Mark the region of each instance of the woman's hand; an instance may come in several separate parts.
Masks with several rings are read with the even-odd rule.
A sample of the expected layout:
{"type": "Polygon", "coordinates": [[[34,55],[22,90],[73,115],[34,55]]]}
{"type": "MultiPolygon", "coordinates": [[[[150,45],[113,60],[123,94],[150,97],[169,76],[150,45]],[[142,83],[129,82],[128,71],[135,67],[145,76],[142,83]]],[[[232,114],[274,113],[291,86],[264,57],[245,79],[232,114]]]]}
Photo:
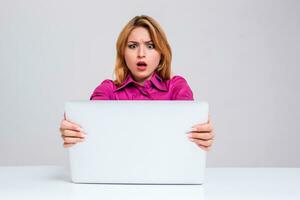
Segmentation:
{"type": "Polygon", "coordinates": [[[204,124],[197,124],[193,126],[192,127],[192,131],[188,133],[188,138],[189,136],[190,141],[194,142],[202,149],[206,151],[207,151],[211,148],[213,141],[214,137],[213,128],[211,123],[210,116],[209,117],[208,122],[204,124]]]}
{"type": "Polygon", "coordinates": [[[64,142],[63,145],[66,148],[70,147],[74,145],[79,142],[83,142],[85,140],[86,134],[84,133],[82,128],[78,125],[69,121],[68,122],[65,118],[61,121],[60,128],[60,132],[64,142]]]}

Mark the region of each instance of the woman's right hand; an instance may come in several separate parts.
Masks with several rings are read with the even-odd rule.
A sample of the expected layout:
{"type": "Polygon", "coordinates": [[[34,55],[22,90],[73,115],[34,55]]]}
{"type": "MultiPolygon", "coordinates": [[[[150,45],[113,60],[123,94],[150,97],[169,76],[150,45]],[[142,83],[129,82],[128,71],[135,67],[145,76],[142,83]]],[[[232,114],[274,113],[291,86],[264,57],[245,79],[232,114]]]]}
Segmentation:
{"type": "Polygon", "coordinates": [[[60,127],[61,137],[63,138],[64,144],[63,142],[63,147],[67,148],[72,146],[78,143],[79,142],[83,142],[85,139],[86,135],[83,130],[80,126],[65,119],[64,118],[61,122],[60,127]]]}

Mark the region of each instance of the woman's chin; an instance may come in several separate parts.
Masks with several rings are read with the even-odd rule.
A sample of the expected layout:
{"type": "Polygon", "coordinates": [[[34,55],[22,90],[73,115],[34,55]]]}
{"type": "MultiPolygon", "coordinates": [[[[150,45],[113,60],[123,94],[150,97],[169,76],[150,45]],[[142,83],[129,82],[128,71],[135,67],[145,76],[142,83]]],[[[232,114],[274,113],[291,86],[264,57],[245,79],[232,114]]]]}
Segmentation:
{"type": "Polygon", "coordinates": [[[135,72],[133,75],[135,80],[140,80],[137,82],[142,82],[140,81],[144,82],[142,81],[149,79],[150,76],[151,78],[152,73],[150,72],[145,71],[143,72],[137,71],[139,72],[135,72]]]}

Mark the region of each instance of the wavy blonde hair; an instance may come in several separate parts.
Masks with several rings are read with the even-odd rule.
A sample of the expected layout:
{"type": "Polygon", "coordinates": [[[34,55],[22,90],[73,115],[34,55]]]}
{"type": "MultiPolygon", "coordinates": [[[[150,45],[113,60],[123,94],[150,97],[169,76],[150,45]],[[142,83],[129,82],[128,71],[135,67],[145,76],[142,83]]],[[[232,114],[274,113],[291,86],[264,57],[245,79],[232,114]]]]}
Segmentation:
{"type": "Polygon", "coordinates": [[[150,17],[145,15],[139,15],[141,16],[136,16],[129,21],[125,26],[119,35],[116,45],[116,50],[117,52],[114,72],[116,80],[113,82],[118,86],[122,83],[130,72],[126,64],[125,60],[125,56],[124,54],[127,43],[128,38],[132,30],[138,27],[142,27],[147,29],[154,44],[156,49],[161,55],[161,59],[158,66],[156,70],[159,76],[164,80],[169,80],[171,77],[171,68],[172,52],[165,33],[157,21],[150,17]]]}

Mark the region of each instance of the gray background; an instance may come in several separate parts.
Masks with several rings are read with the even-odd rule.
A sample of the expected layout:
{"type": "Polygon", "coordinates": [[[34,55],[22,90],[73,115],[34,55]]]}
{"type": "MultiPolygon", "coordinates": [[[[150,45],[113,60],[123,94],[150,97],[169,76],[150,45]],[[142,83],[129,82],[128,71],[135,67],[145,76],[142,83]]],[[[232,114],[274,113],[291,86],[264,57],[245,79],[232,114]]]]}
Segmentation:
{"type": "Polygon", "coordinates": [[[300,167],[299,155],[300,151],[299,106],[300,94],[299,68],[300,60],[300,3],[296,0],[269,1],[265,0],[194,1],[188,0],[180,1],[175,4],[173,0],[131,1],[81,1],[61,0],[35,1],[0,0],[0,88],[1,92],[0,117],[0,165],[38,165],[43,164],[64,165],[68,163],[67,150],[63,148],[58,128],[63,114],[65,101],[77,99],[87,100],[94,89],[103,79],[112,78],[115,58],[115,44],[118,34],[126,23],[135,15],[146,14],[158,20],[166,32],[173,51],[174,57],[172,65],[174,74],[180,74],[186,78],[194,92],[196,100],[205,100],[210,103],[212,119],[216,134],[215,144],[208,156],[208,167],[300,167]]]}

